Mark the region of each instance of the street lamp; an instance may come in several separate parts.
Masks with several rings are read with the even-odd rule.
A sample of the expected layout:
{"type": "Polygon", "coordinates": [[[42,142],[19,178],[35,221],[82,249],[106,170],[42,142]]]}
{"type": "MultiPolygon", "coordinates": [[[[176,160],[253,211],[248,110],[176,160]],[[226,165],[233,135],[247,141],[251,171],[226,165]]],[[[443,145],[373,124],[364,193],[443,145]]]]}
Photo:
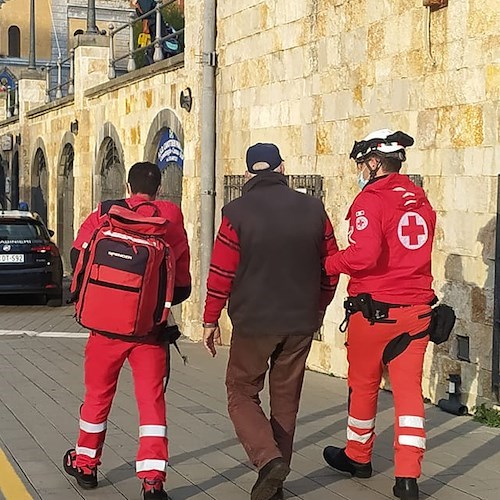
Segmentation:
{"type": "Polygon", "coordinates": [[[29,55],[28,70],[36,70],[36,59],[35,26],[35,0],[30,0],[30,42],[29,55]]]}
{"type": "Polygon", "coordinates": [[[87,28],[86,33],[89,34],[94,34],[98,33],[98,30],[96,24],[96,13],[95,0],[88,0],[87,17],[87,28]]]}

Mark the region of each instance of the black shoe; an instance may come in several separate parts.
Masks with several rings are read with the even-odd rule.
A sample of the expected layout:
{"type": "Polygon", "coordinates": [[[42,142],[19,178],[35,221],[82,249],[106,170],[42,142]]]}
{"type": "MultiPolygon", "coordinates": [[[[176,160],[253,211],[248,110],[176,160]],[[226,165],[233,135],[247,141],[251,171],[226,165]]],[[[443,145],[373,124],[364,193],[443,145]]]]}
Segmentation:
{"type": "Polygon", "coordinates": [[[349,458],[345,453],[345,448],[340,448],[332,446],[327,446],[323,451],[323,456],[328,465],[337,470],[348,473],[355,477],[362,478],[370,478],[372,474],[372,467],[371,462],[365,463],[358,463],[349,458]]]}
{"type": "Polygon", "coordinates": [[[419,500],[419,490],[416,478],[405,478],[395,477],[395,484],[393,488],[393,495],[402,500],[419,500]]]}
{"type": "Polygon", "coordinates": [[[163,487],[163,482],[159,480],[144,480],[143,483],[142,490],[143,496],[143,500],[171,500],[163,487]]]}
{"type": "Polygon", "coordinates": [[[70,449],[65,454],[63,458],[63,466],[66,473],[74,477],[81,488],[86,489],[93,489],[98,486],[97,473],[97,467],[84,467],[80,468],[75,465],[76,457],[76,453],[75,449],[70,449]]]}
{"type": "Polygon", "coordinates": [[[290,468],[283,458],[279,457],[272,460],[259,470],[258,478],[251,491],[251,500],[273,500],[280,489],[282,490],[283,482],[290,472],[290,468]]]}

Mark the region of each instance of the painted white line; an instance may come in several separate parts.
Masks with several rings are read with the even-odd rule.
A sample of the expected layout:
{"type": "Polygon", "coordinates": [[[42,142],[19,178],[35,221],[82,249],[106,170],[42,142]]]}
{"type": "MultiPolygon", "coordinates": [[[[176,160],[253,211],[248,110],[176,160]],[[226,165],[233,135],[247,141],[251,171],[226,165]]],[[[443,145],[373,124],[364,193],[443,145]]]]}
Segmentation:
{"type": "Polygon", "coordinates": [[[19,330],[15,330],[11,331],[12,330],[0,330],[0,335],[13,335],[11,336],[19,335],[23,335],[34,336],[38,333],[34,331],[19,330]]]}
{"type": "Polygon", "coordinates": [[[36,337],[57,338],[88,338],[89,336],[89,332],[40,332],[42,333],[37,333],[36,337]]]}
{"type": "Polygon", "coordinates": [[[0,336],[28,336],[33,337],[56,338],[88,338],[89,334],[88,332],[40,332],[21,330],[0,330],[0,336]]]}

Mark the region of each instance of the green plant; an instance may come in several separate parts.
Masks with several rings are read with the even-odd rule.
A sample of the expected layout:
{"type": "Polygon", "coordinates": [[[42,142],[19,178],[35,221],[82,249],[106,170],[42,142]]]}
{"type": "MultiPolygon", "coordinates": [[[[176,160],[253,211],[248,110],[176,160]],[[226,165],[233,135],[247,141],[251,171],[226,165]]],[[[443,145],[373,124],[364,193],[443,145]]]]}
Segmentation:
{"type": "Polygon", "coordinates": [[[491,427],[500,427],[500,411],[493,408],[487,407],[484,403],[477,407],[474,407],[472,411],[474,416],[473,415],[473,420],[484,424],[491,427]]]}

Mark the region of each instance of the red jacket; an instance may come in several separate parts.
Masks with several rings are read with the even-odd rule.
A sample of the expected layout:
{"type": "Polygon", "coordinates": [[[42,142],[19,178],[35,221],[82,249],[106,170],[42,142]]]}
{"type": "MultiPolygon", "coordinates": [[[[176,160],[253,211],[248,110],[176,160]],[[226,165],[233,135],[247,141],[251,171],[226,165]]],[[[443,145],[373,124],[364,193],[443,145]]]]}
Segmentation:
{"type": "Polygon", "coordinates": [[[432,288],[431,254],[436,222],[436,215],[422,189],[416,186],[407,176],[399,174],[391,174],[376,179],[368,184],[355,199],[345,219],[350,221],[348,237],[349,247],[325,259],[325,270],[332,275],[343,273],[351,276],[347,290],[350,296],[355,296],[361,293],[370,293],[375,300],[394,304],[413,305],[429,304],[433,299],[435,294],[432,288]]]}
{"type": "MultiPolygon", "coordinates": [[[[189,247],[181,210],[174,204],[168,201],[162,200],[157,200],[152,202],[158,208],[160,212],[159,216],[168,220],[167,231],[165,235],[165,241],[171,246],[175,256],[176,262],[175,287],[189,287],[191,284],[191,278],[189,270],[190,258],[189,247]]],[[[84,244],[88,242],[95,231],[103,221],[100,206],[88,216],[81,226],[73,246],[78,251],[82,249],[84,244]]],[[[146,200],[142,195],[134,195],[126,200],[130,207],[133,207],[146,200]]]]}

